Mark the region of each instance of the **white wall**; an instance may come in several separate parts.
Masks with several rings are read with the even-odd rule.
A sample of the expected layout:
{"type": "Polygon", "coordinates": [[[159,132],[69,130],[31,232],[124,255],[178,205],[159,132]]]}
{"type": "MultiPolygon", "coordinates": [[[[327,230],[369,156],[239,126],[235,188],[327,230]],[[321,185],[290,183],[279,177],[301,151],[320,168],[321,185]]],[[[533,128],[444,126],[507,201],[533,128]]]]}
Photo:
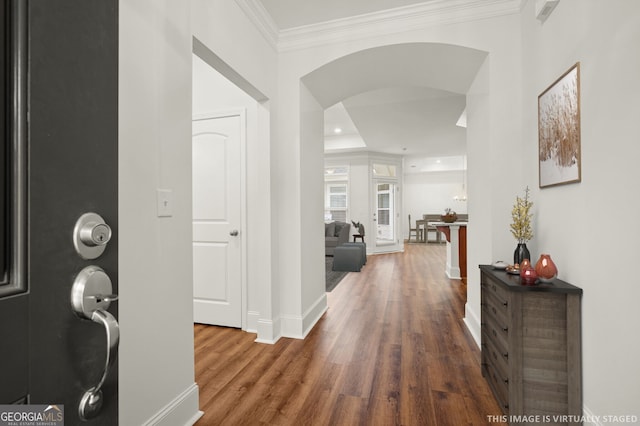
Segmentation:
{"type": "MultiPolygon", "coordinates": [[[[469,159],[467,179],[468,198],[467,207],[469,218],[467,229],[467,302],[465,306],[465,323],[473,335],[477,343],[480,344],[480,289],[477,265],[490,263],[494,260],[506,259],[500,255],[494,255],[493,230],[491,226],[493,211],[493,205],[490,201],[493,196],[495,183],[492,173],[487,171],[486,164],[491,164],[491,153],[486,146],[486,141],[491,139],[491,125],[490,90],[491,86],[490,71],[490,58],[487,58],[481,67],[467,95],[467,155],[469,159]]],[[[500,252],[509,254],[505,249],[500,252]]]]}
{"type": "Polygon", "coordinates": [[[151,423],[176,425],[185,424],[198,413],[198,390],[194,382],[191,229],[191,177],[189,165],[191,161],[191,39],[189,6],[182,3],[166,0],[125,0],[120,2],[119,104],[119,318],[121,329],[119,364],[120,413],[118,423],[124,426],[151,423]],[[173,193],[173,217],[157,218],[156,188],[172,189],[173,193]]]}
{"type": "Polygon", "coordinates": [[[190,0],[192,15],[192,34],[226,63],[231,68],[254,86],[270,99],[274,98],[276,90],[277,56],[274,47],[269,44],[247,17],[235,1],[221,0],[190,0]]]}
{"type": "Polygon", "coordinates": [[[640,5],[634,0],[596,1],[562,0],[544,25],[535,20],[532,1],[523,12],[523,76],[524,86],[523,109],[525,118],[521,134],[525,149],[522,167],[533,190],[535,235],[530,245],[532,256],[536,258],[541,252],[550,253],[559,269],[559,277],[583,288],[582,312],[584,404],[592,414],[601,416],[626,414],[640,416],[640,387],[637,382],[640,375],[640,341],[637,337],[637,310],[640,288],[633,272],[637,259],[637,240],[640,235],[640,224],[634,218],[640,206],[634,186],[640,180],[638,130],[640,79],[640,56],[636,54],[640,40],[640,5]],[[582,183],[538,189],[537,136],[537,96],[579,60],[580,64],[582,183]]]}
{"type": "MultiPolygon", "coordinates": [[[[304,85],[300,83],[301,88],[300,163],[308,166],[301,169],[301,192],[315,194],[319,196],[309,198],[301,207],[301,232],[304,237],[300,246],[301,258],[301,275],[306,278],[305,285],[301,286],[300,318],[297,322],[300,328],[293,336],[298,337],[306,336],[315,323],[327,309],[325,272],[323,267],[322,273],[317,273],[316,264],[324,264],[325,251],[324,236],[324,202],[323,198],[324,176],[323,142],[324,136],[324,110],[304,85]],[[321,173],[315,173],[319,169],[321,173]]],[[[286,335],[291,335],[288,326],[286,335]]]]}
{"type": "MultiPolygon", "coordinates": [[[[462,194],[462,183],[467,174],[461,170],[451,171],[411,173],[404,174],[404,209],[402,219],[402,235],[408,239],[409,231],[408,215],[411,215],[412,226],[415,227],[415,220],[422,219],[423,214],[444,214],[446,208],[450,208],[459,214],[467,214],[467,202],[452,199],[462,194]]],[[[436,238],[432,232],[430,239],[436,238]]]]}
{"type": "MultiPolygon", "coordinates": [[[[119,315],[121,334],[119,365],[121,425],[159,424],[164,425],[188,424],[198,414],[198,389],[194,382],[191,229],[191,181],[192,35],[196,36],[248,82],[267,96],[275,93],[276,53],[247,19],[236,3],[222,0],[182,2],[159,0],[124,0],[120,2],[119,127],[119,238],[120,286],[119,315]],[[173,218],[158,218],[156,212],[156,192],[158,188],[173,189],[173,218]]],[[[267,102],[257,106],[257,120],[261,141],[247,157],[247,165],[254,171],[253,182],[261,179],[260,185],[252,185],[249,178],[248,205],[251,210],[257,204],[266,211],[263,217],[270,221],[269,144],[270,123],[267,102]]],[[[261,287],[266,296],[258,292],[250,298],[249,303],[262,302],[260,315],[268,318],[256,327],[265,329],[266,340],[274,339],[273,312],[278,312],[278,302],[272,298],[278,286],[261,287]]],[[[253,263],[261,266],[249,271],[249,279],[260,271],[271,277],[269,259],[264,265],[261,258],[253,263]]],[[[255,235],[268,235],[269,230],[250,222],[249,229],[255,235]]],[[[266,238],[264,244],[267,249],[274,244],[266,238]]],[[[250,243],[249,250],[261,249],[250,243]]]]}

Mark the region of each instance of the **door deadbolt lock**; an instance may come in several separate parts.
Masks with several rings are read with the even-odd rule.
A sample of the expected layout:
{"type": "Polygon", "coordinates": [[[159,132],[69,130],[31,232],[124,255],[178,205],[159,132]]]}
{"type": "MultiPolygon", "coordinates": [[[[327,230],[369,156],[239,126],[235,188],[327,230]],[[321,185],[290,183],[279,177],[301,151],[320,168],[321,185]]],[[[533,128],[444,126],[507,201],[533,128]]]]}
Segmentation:
{"type": "Polygon", "coordinates": [[[111,228],[107,225],[102,217],[95,213],[85,213],[80,217],[76,223],[73,234],[74,245],[77,252],[83,259],[94,259],[100,256],[104,251],[108,242],[110,241],[112,234],[111,228]]]}

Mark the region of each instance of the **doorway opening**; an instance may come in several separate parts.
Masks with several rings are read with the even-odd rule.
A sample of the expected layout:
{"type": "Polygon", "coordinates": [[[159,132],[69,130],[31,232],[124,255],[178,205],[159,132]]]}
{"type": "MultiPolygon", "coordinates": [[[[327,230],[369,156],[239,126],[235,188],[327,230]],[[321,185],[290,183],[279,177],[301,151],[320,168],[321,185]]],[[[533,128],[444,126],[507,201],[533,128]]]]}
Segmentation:
{"type": "Polygon", "coordinates": [[[193,135],[192,145],[193,197],[194,321],[209,324],[236,327],[246,331],[257,332],[260,341],[259,321],[263,315],[270,315],[263,308],[260,298],[250,296],[261,290],[258,285],[270,285],[270,280],[264,278],[270,265],[270,256],[263,255],[270,248],[269,233],[264,228],[264,220],[270,218],[269,180],[261,171],[269,169],[269,155],[265,155],[264,147],[269,145],[269,121],[268,98],[225,63],[201,42],[193,38],[193,135]]]}
{"type": "MultiPolygon", "coordinates": [[[[307,90],[302,92],[301,105],[308,105],[307,95],[327,111],[340,103],[357,131],[357,135],[347,135],[341,126],[327,121],[333,114],[325,113],[325,160],[338,161],[340,155],[394,155],[399,157],[404,170],[396,182],[375,178],[367,214],[377,245],[391,244],[401,236],[408,235],[408,223],[398,218],[405,218],[410,202],[404,189],[406,177],[410,172],[423,173],[420,161],[430,159],[434,161],[438,158],[469,156],[471,166],[473,153],[467,150],[467,129],[456,125],[465,111],[470,115],[478,112],[477,108],[467,109],[468,93],[487,58],[488,52],[449,44],[417,42],[376,47],[352,53],[329,62],[302,77],[301,81],[307,90]]],[[[417,197],[428,196],[430,190],[442,183],[437,181],[443,175],[436,172],[432,175],[425,174],[420,178],[436,176],[433,182],[421,182],[413,178],[414,186],[421,186],[413,193],[417,197]]],[[[313,127],[312,116],[302,116],[302,127],[313,127]]],[[[441,213],[434,211],[421,211],[414,216],[441,213]]],[[[314,150],[307,145],[312,141],[302,140],[303,149],[314,150]]],[[[312,187],[314,183],[301,182],[304,187],[312,187]]],[[[300,165],[305,169],[314,165],[310,163],[300,165]]],[[[441,191],[437,187],[434,192],[439,195],[441,191]]],[[[449,179],[456,174],[449,171],[449,179]]],[[[356,211],[352,203],[349,210],[356,211]]]]}

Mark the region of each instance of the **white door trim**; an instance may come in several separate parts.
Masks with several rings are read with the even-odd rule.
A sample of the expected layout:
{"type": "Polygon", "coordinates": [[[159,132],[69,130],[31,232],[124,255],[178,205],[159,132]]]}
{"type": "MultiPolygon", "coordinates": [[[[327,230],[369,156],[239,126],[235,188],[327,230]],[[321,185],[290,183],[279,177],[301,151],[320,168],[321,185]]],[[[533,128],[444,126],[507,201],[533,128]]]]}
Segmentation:
{"type": "Polygon", "coordinates": [[[243,107],[236,109],[228,109],[214,110],[206,113],[194,114],[191,121],[197,121],[211,119],[216,119],[228,117],[239,116],[240,120],[240,174],[241,180],[240,184],[241,192],[240,196],[241,204],[241,216],[240,220],[241,226],[240,232],[241,246],[241,291],[242,295],[241,300],[241,327],[243,331],[247,329],[248,296],[247,273],[247,180],[247,169],[246,152],[247,146],[246,111],[243,107]]]}

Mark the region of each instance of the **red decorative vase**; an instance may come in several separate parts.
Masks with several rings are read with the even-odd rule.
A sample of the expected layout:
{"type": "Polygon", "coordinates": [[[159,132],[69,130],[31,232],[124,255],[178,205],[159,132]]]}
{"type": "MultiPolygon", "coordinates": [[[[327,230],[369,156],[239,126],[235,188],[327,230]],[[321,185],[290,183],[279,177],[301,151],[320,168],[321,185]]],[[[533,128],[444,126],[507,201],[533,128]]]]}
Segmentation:
{"type": "Polygon", "coordinates": [[[522,264],[526,262],[521,262],[520,273],[521,283],[525,285],[534,285],[538,277],[535,269],[528,263],[523,267],[522,264]]]}
{"type": "Polygon", "coordinates": [[[557,277],[557,273],[558,271],[556,266],[552,260],[549,254],[541,254],[541,255],[535,266],[535,270],[540,280],[544,282],[550,282],[557,277]]]}

